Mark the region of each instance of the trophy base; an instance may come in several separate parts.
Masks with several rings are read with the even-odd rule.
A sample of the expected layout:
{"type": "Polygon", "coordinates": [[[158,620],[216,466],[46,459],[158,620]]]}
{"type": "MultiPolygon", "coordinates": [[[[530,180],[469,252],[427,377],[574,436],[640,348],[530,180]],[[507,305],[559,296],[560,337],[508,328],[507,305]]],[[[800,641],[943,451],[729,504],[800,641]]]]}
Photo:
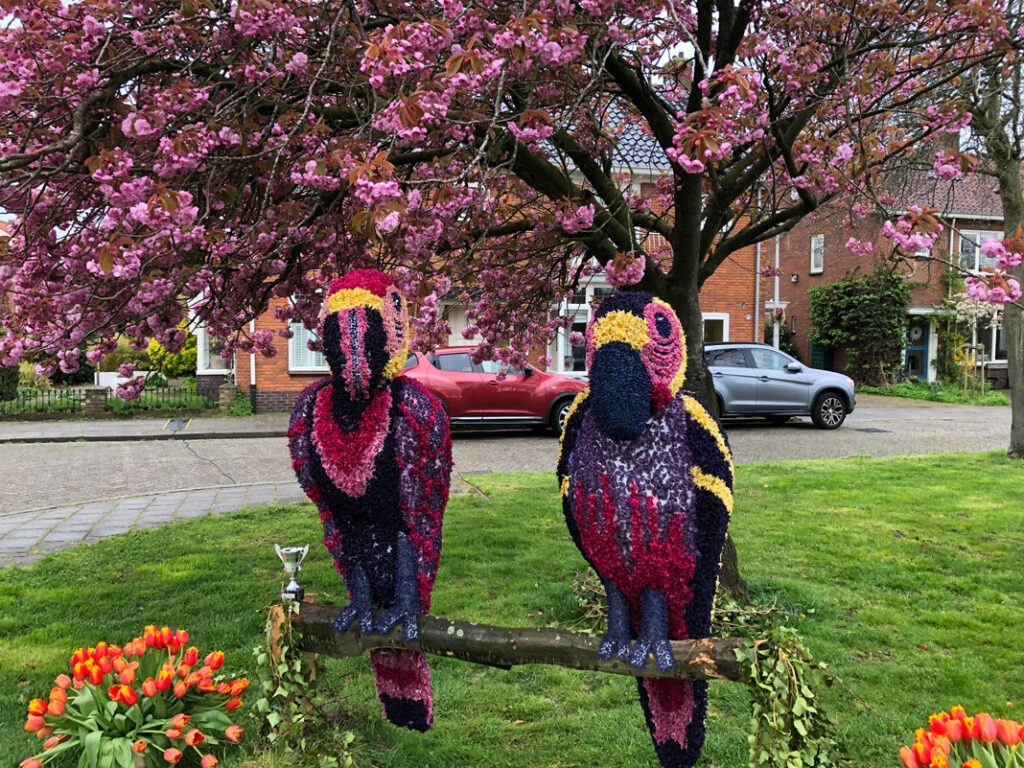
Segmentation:
{"type": "Polygon", "coordinates": [[[282,591],[281,595],[282,601],[286,601],[301,602],[304,598],[304,588],[300,586],[293,588],[289,588],[282,591]]]}

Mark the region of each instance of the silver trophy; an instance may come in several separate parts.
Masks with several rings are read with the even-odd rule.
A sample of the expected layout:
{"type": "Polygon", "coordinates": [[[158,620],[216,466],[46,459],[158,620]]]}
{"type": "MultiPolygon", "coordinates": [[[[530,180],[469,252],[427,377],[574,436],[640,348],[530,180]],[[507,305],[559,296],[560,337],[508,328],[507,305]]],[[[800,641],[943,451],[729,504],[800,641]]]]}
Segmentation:
{"type": "Polygon", "coordinates": [[[281,593],[282,600],[289,600],[297,602],[302,602],[304,595],[304,589],[296,582],[296,576],[301,570],[301,564],[309,551],[309,545],[302,547],[282,547],[275,544],[276,551],[284,566],[285,571],[290,580],[281,593]]]}

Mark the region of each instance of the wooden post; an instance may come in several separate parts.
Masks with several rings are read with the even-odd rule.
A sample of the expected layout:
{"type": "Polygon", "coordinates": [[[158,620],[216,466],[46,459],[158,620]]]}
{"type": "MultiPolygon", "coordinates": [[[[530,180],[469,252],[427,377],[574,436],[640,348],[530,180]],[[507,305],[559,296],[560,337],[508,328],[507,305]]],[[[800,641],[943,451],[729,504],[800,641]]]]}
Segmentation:
{"type": "Polygon", "coordinates": [[[293,626],[301,635],[300,648],[305,651],[338,658],[356,657],[374,648],[405,648],[506,669],[520,664],[545,664],[638,677],[669,677],[681,679],[717,679],[744,681],[744,669],[735,656],[736,649],[759,642],[740,638],[712,638],[671,642],[676,663],[670,671],[661,672],[650,656],[644,669],[640,670],[616,658],[606,661],[598,657],[599,637],[576,632],[547,628],[509,628],[425,615],[420,615],[420,637],[417,642],[405,643],[398,627],[388,637],[373,633],[362,636],[354,627],[344,634],[334,631],[332,624],[341,609],[337,606],[304,602],[298,615],[292,617],[293,626]]]}

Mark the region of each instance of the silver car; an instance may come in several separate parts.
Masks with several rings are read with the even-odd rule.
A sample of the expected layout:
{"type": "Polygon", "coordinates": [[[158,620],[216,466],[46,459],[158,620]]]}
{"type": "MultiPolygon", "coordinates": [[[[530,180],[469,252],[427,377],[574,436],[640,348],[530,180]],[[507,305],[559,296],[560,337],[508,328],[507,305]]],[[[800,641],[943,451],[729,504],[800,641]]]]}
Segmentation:
{"type": "Polygon", "coordinates": [[[711,373],[721,415],[729,417],[762,416],[774,423],[783,423],[793,416],[810,416],[816,427],[824,429],[837,429],[855,406],[854,382],[846,375],[807,367],[790,356],[766,344],[750,343],[710,343],[705,346],[705,356],[711,373]]]}

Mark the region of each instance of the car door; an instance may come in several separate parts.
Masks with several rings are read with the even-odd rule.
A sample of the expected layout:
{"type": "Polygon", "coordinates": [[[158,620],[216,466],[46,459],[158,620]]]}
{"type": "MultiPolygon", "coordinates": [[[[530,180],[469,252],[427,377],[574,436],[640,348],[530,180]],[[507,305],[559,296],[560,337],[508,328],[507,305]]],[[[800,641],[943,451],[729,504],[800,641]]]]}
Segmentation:
{"type": "Polygon", "coordinates": [[[463,422],[479,420],[480,410],[477,401],[480,397],[474,393],[474,388],[480,383],[481,375],[474,367],[468,352],[440,352],[430,355],[429,360],[436,372],[432,372],[429,378],[428,388],[443,400],[447,408],[451,419],[463,422]]]}
{"type": "Polygon", "coordinates": [[[737,347],[725,347],[706,350],[706,357],[716,392],[721,397],[724,412],[731,415],[753,413],[757,402],[757,380],[744,349],[737,347]]]}
{"type": "Polygon", "coordinates": [[[748,350],[753,361],[757,384],[757,412],[780,413],[807,413],[810,407],[811,378],[804,366],[789,356],[772,348],[752,348],[748,350]]]}
{"type": "Polygon", "coordinates": [[[526,374],[523,369],[510,368],[500,362],[484,360],[477,367],[480,378],[473,388],[473,398],[478,401],[481,416],[485,418],[536,416],[534,402],[536,388],[531,375],[526,374]],[[506,372],[503,378],[499,376],[502,371],[506,372]]]}

